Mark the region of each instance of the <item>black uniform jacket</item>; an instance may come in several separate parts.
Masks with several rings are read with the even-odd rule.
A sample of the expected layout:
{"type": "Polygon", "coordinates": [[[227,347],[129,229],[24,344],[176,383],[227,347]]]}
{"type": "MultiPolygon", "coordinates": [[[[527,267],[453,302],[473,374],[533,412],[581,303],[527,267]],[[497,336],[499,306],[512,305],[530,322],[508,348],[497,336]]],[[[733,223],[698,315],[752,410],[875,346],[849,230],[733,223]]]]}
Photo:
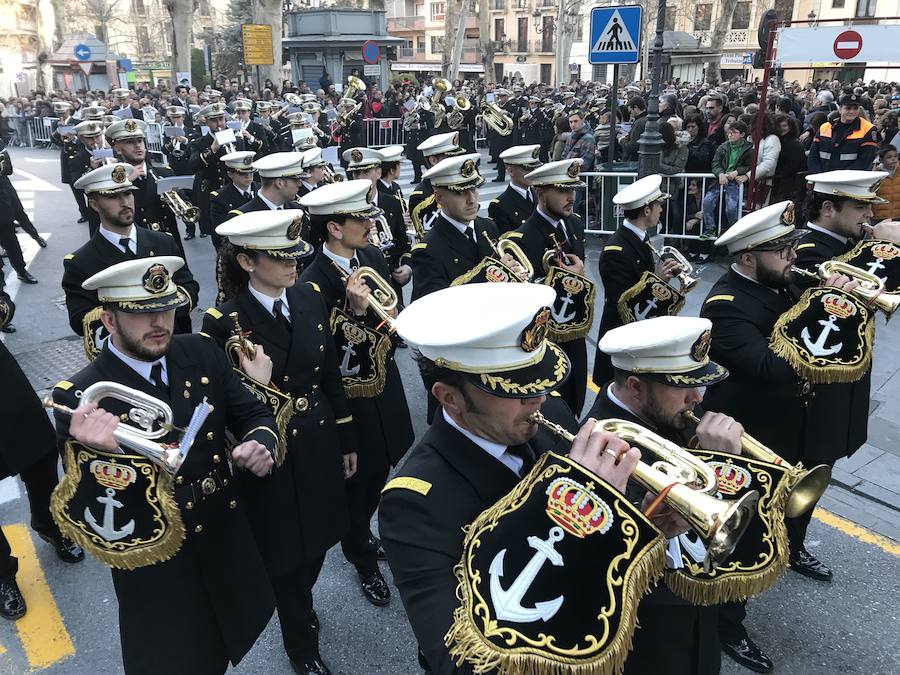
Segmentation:
{"type": "MultiPolygon", "coordinates": [[[[677,596],[661,581],[642,599],[638,608],[638,627],[634,636],[633,648],[625,664],[625,673],[663,673],[667,675],[711,675],[720,671],[720,650],[717,621],[718,611],[716,606],[708,607],[695,606],[677,596]],[[662,653],[666,654],[664,660],[658,656],[662,653]]],[[[592,417],[598,420],[617,418],[637,423],[649,428],[664,437],[680,444],[685,442],[680,433],[673,430],[656,429],[611,400],[608,395],[609,382],[600,391],[586,418],[592,417]]],[[[639,504],[646,490],[632,482],[628,489],[629,499],[639,504]]],[[[649,463],[653,460],[645,457],[644,462],[649,463]]]]}
{"type": "MultiPolygon", "coordinates": [[[[223,223],[231,218],[235,215],[230,212],[243,206],[249,201],[235,186],[231,181],[227,181],[227,184],[217,191],[211,191],[210,208],[210,212],[211,224],[213,228],[223,223]]],[[[248,189],[255,196],[258,186],[254,184],[248,189]]]]}
{"type": "MultiPolygon", "coordinates": [[[[616,306],[622,294],[639,281],[642,274],[646,271],[653,271],[655,267],[652,251],[648,245],[629,229],[620,225],[606,242],[599,258],[599,272],[604,288],[604,305],[598,333],[597,343],[610,330],[623,324],[616,306]]],[[[598,385],[613,378],[613,371],[610,358],[597,347],[593,373],[593,382],[598,385]]]]}
{"type": "Polygon", "coordinates": [[[307,410],[295,412],[287,432],[288,447],[285,461],[267,479],[242,475],[241,486],[246,497],[246,505],[260,549],[272,576],[281,576],[322,555],[343,536],[349,522],[344,490],[342,455],[358,450],[351,416],[343,390],[335,348],[328,326],[327,308],[323,297],[312,285],[299,282],[286,292],[291,314],[290,333],[246,290],[216,309],[206,311],[203,328],[221,348],[231,333],[232,324],[228,313],[237,312],[243,329],[254,343],[262,346],[273,363],[272,383],[296,400],[305,398],[307,410]]]}
{"type": "Polygon", "coordinates": [[[408,202],[409,211],[411,215],[416,214],[419,221],[424,224],[426,217],[437,211],[437,205],[435,200],[433,187],[430,178],[424,178],[410,195],[408,202]],[[425,201],[429,202],[417,212],[416,209],[425,201]]]}
{"type": "Polygon", "coordinates": [[[489,216],[496,224],[501,233],[517,229],[531,216],[537,205],[524,197],[510,185],[498,198],[491,200],[488,207],[489,216]]]}
{"type": "MultiPolygon", "coordinates": [[[[815,384],[808,408],[809,421],[804,438],[803,460],[807,466],[822,463],[832,464],[842,456],[850,456],[866,442],[871,382],[871,369],[863,378],[854,383],[838,384],[815,384]]],[[[854,247],[855,242],[850,241],[846,244],[827,234],[811,229],[798,246],[796,266],[813,271],[823,262],[844,254],[854,247]]],[[[804,288],[819,285],[816,281],[795,276],[797,283],[804,288]]]]}
{"type": "MultiPolygon", "coordinates": [[[[100,305],[96,291],[89,291],[82,288],[82,282],[110,266],[132,258],[97,232],[83,246],[73,253],[64,255],[62,285],[65,294],[70,326],[76,334],[83,335],[83,320],[86,314],[100,305]]],[[[167,234],[136,227],[137,257],[168,256],[182,256],[172,237],[167,234]]],[[[184,290],[190,300],[189,304],[176,310],[175,331],[179,333],[192,333],[189,311],[198,303],[199,287],[187,263],[173,275],[173,282],[184,290]]]]}
{"type": "Polygon", "coordinates": [[[378,188],[375,200],[376,205],[384,211],[384,216],[390,229],[394,245],[385,252],[389,267],[392,270],[407,262],[411,249],[403,216],[403,208],[401,204],[401,197],[397,197],[386,189],[380,181],[378,181],[378,188]]]}
{"type": "Polygon", "coordinates": [[[413,272],[412,301],[434,291],[449,287],[453,280],[471,270],[486,256],[496,256],[483,233],[487,233],[493,240],[499,236],[496,226],[490,219],[476,217],[473,223],[478,245],[469,239],[441,215],[437,217],[431,230],[426,234],[425,241],[412,247],[411,264],[413,272]]]}
{"type": "MultiPolygon", "coordinates": [[[[267,408],[246,390],[231,369],[222,351],[207,336],[174,336],[167,356],[168,394],[151,384],[105,348],[91,364],[53,389],[54,401],[74,408],[79,404],[75,393],[98,381],[111,380],[162,399],[172,407],[175,426],[186,427],[196,406],[206,397],[213,407],[176,478],[174,493],[185,525],[186,537],[179,552],[167,561],[129,571],[112,569],[112,578],[119,604],[119,624],[124,667],[127,674],[177,673],[188,675],[223,671],[227,660],[236,665],[252,646],[269,621],[274,608],[274,598],[259,552],[254,544],[243,502],[231,477],[245,473],[243,469],[230,470],[226,455],[226,428],[239,441],[257,440],[272,451],[276,441],[274,420],[267,408]],[[201,481],[211,477],[217,488],[211,493],[201,490],[201,481]],[[146,639],[159,634],[160,626],[167,626],[165,639],[146,639]]],[[[56,413],[56,430],[60,452],[69,436],[69,416],[56,413]]],[[[128,412],[130,405],[111,399],[101,400],[101,408],[118,415],[128,412]]]]}
{"type": "MultiPolygon", "coordinates": [[[[390,466],[397,464],[412,444],[414,437],[408,405],[392,347],[386,361],[387,376],[384,390],[377,396],[369,398],[357,397],[348,399],[349,406],[360,443],[358,472],[362,475],[385,473],[390,466]]],[[[320,250],[301,276],[301,282],[315,282],[320,288],[329,312],[336,307],[352,315],[345,302],[345,287],[341,275],[331,260],[320,250]]],[[[357,257],[361,266],[369,266],[384,278],[388,278],[388,268],[383,256],[375,246],[357,250],[357,257]]],[[[374,329],[381,320],[370,310],[365,316],[359,318],[369,327],[374,329]]]]}
{"type": "Polygon", "coordinates": [[[158,179],[174,176],[172,170],[167,167],[152,167],[146,162],[146,176],[135,179],[133,183],[137,189],[133,192],[134,198],[134,224],[139,227],[171,234],[180,252],[180,257],[185,258],[174,212],[162,202],[157,186],[158,179]]]}
{"type": "MultiPolygon", "coordinates": [[[[223,145],[213,154],[210,148],[215,138],[209,133],[192,141],[190,148],[190,169],[194,173],[193,190],[194,203],[200,211],[200,231],[210,235],[212,230],[210,218],[210,192],[218,189],[228,181],[226,167],[219,159],[228,152],[223,145]]],[[[246,150],[242,137],[237,137],[234,146],[235,151],[246,150]]]]}
{"type": "Polygon", "coordinates": [[[799,459],[806,415],[808,385],[800,380],[786,361],[770,350],[768,342],[776,320],[795,303],[795,296],[787,292],[777,293],[729,269],[713,286],[701,309],[700,316],[712,320],[711,359],[729,370],[729,378],[708,388],[704,400],[705,409],[728,414],[740,422],[748,433],[791,463],[799,459]]]}

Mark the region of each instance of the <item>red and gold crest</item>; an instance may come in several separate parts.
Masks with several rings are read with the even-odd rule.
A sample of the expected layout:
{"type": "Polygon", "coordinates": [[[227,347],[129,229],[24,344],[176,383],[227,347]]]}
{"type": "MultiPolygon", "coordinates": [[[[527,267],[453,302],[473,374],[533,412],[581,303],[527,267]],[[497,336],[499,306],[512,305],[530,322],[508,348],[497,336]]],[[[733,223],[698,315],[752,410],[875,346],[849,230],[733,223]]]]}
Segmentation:
{"type": "Polygon", "coordinates": [[[782,213],[781,220],[783,224],[791,226],[795,225],[795,220],[796,216],[795,212],[796,208],[794,203],[790,202],[782,213]]]}

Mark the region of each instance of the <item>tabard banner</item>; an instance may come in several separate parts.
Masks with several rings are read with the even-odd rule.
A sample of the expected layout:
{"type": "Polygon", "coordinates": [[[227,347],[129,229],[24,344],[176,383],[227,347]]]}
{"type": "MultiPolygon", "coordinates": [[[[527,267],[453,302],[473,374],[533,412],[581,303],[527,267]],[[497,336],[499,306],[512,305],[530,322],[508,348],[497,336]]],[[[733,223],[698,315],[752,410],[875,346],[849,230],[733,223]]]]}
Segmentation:
{"type": "Polygon", "coordinates": [[[878,277],[884,283],[884,293],[900,293],[900,245],[888,241],[872,240],[865,240],[859,242],[851,251],[837,258],[837,260],[849,263],[878,277]]]}
{"type": "Polygon", "coordinates": [[[391,342],[389,337],[352,319],[344,312],[335,307],[331,313],[330,326],[335,342],[345,395],[349,398],[373,397],[381,393],[386,385],[387,360],[391,347],[391,342]]]}
{"type": "Polygon", "coordinates": [[[633,504],[601,479],[568,458],[547,452],[516,488],[476,518],[466,529],[462,559],[455,569],[461,603],[445,641],[457,663],[468,662],[475,672],[532,673],[620,673],[630,648],[639,601],[663,571],[665,539],[633,504]]]}
{"type": "Polygon", "coordinates": [[[695,449],[690,452],[715,470],[720,498],[730,500],[739,499],[755,489],[759,495],[756,511],[734,551],[726,561],[709,572],[704,571],[703,563],[707,549],[694,531],[679,536],[684,568],[666,571],[666,583],[672,591],[692,604],[711,605],[734,601],[741,601],[764,592],[778,580],[788,565],[788,543],[784,520],[784,508],[792,481],[791,474],[786,468],[773,464],[727,453],[695,449]]]}
{"type": "Polygon", "coordinates": [[[787,360],[799,377],[814,383],[849,383],[861,379],[870,368],[874,343],[874,311],[843,290],[829,287],[819,287],[806,290],[798,302],[780,317],[773,328],[769,349],[787,360]]]}
{"type": "Polygon", "coordinates": [[[106,341],[109,337],[109,332],[103,324],[100,318],[103,308],[98,306],[86,314],[82,319],[83,345],[86,358],[90,361],[93,361],[103,349],[106,341]]]}
{"type": "Polygon", "coordinates": [[[645,271],[637,283],[622,293],[617,303],[617,308],[621,319],[625,324],[656,317],[669,315],[674,316],[680,312],[685,302],[685,296],[653,272],[645,271]]]}
{"type": "Polygon", "coordinates": [[[596,292],[595,284],[589,279],[581,275],[552,265],[543,281],[545,285],[551,286],[556,292],[556,300],[551,310],[548,339],[558,343],[571,341],[585,337],[589,331],[592,324],[596,292]]]}
{"type": "Polygon", "coordinates": [[[65,446],[65,474],[51,496],[50,511],[62,534],[78,544],[91,555],[111,567],[130,570],[168,560],[180,550],[186,531],[179,508],[173,497],[171,478],[151,461],[140,455],[112,453],[90,448],[70,439],[65,446]]]}
{"type": "Polygon", "coordinates": [[[516,273],[502,262],[490,256],[486,256],[473,268],[469,271],[453,280],[450,285],[454,286],[472,283],[493,283],[522,282],[516,273]]]}
{"type": "Polygon", "coordinates": [[[278,436],[278,442],[274,455],[275,466],[280,466],[286,457],[287,447],[287,430],[294,413],[306,411],[298,404],[307,400],[302,398],[296,401],[290,396],[273,387],[259,382],[249,376],[236,366],[232,368],[238,376],[246,389],[271,410],[275,419],[278,436]]]}

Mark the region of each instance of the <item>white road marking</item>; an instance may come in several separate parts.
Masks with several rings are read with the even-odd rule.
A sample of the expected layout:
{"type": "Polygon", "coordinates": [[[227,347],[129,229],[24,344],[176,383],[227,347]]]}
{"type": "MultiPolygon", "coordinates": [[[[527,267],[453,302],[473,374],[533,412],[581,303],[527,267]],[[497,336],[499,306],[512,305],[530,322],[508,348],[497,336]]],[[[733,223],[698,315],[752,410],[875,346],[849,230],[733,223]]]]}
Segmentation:
{"type": "Polygon", "coordinates": [[[26,190],[42,192],[58,192],[62,189],[48,182],[31,173],[17,168],[11,177],[11,181],[16,190],[21,194],[21,191],[26,190]]]}
{"type": "Polygon", "coordinates": [[[14,501],[21,497],[21,491],[19,485],[19,481],[17,477],[11,476],[0,481],[0,504],[3,504],[14,501]]]}

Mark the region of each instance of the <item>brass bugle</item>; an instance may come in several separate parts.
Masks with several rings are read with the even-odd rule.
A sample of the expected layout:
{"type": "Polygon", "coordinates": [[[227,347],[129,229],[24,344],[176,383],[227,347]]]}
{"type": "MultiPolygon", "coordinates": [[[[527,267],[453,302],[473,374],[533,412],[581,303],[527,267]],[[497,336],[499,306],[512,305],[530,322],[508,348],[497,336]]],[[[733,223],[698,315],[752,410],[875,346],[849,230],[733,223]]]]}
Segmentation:
{"type": "Polygon", "coordinates": [[[526,274],[526,280],[531,280],[534,275],[534,268],[525,253],[517,243],[510,239],[501,238],[497,240],[492,239],[485,230],[482,233],[499,259],[508,254],[517,263],[523,268],[526,274]]]}
{"type": "Polygon", "coordinates": [[[174,188],[161,194],[160,199],[179,217],[187,224],[198,222],[200,216],[199,209],[182,198],[174,188]]]}
{"type": "MultiPolygon", "coordinates": [[[[780,466],[784,468],[790,473],[793,484],[785,505],[785,515],[791,518],[800,516],[813,508],[827,487],[831,477],[831,468],[826,465],[819,465],[807,470],[800,463],[792,465],[759,441],[747,433],[742,433],[741,438],[741,446],[743,453],[751,458],[780,466]]],[[[696,424],[700,424],[700,419],[691,411],[685,411],[683,416],[696,424]]]]}
{"type": "MultiPolygon", "coordinates": [[[[396,332],[395,319],[389,314],[397,308],[399,300],[397,294],[387,281],[370,266],[360,266],[356,271],[360,277],[371,282],[374,287],[368,297],[368,306],[379,318],[388,332],[392,334],[396,332]]],[[[335,267],[345,281],[351,276],[335,263],[335,267]]]]}
{"type": "Polygon", "coordinates": [[[687,293],[694,289],[700,280],[690,275],[694,270],[693,266],[678,249],[670,245],[663,246],[661,250],[657,250],[651,244],[651,248],[661,261],[667,258],[674,259],[678,264],[680,269],[676,276],[678,279],[683,293],[687,293]]]}
{"type": "Polygon", "coordinates": [[[254,359],[256,355],[256,345],[246,337],[240,324],[238,312],[232,312],[228,314],[232,322],[232,327],[231,334],[227,339],[224,346],[226,353],[234,367],[240,368],[241,356],[244,356],[250,360],[254,359]]]}
{"type": "Polygon", "coordinates": [[[825,280],[836,274],[844,275],[859,282],[859,286],[848,293],[868,305],[876,308],[881,311],[889,318],[900,306],[900,294],[884,292],[884,284],[881,279],[865,270],[842,261],[828,260],[819,265],[815,273],[795,266],[791,267],[792,272],[808,278],[820,280],[825,280]]]}
{"type": "MultiPolygon", "coordinates": [[[[738,500],[719,499],[701,490],[692,489],[685,481],[697,472],[697,464],[706,467],[702,472],[704,482],[708,482],[710,473],[715,484],[715,474],[712,469],[679,446],[637,424],[620,419],[613,418],[597,421],[596,427],[613,434],[629,443],[656,454],[661,459],[650,465],[640,460],[630,477],[650,492],[664,495],[663,501],[680,514],[697,533],[706,547],[706,555],[703,561],[703,568],[707,572],[720,565],[730,556],[753,517],[759,497],[757,491],[750,491],[738,500]],[[693,459],[686,465],[687,456],[693,459]]],[[[571,443],[576,437],[560,426],[546,420],[538,411],[529,416],[531,420],[571,443]]]]}
{"type": "Polygon", "coordinates": [[[551,267],[558,262],[567,265],[571,264],[563,249],[563,244],[557,240],[554,233],[549,234],[553,246],[542,255],[542,266],[545,274],[549,273],[551,267]]]}

